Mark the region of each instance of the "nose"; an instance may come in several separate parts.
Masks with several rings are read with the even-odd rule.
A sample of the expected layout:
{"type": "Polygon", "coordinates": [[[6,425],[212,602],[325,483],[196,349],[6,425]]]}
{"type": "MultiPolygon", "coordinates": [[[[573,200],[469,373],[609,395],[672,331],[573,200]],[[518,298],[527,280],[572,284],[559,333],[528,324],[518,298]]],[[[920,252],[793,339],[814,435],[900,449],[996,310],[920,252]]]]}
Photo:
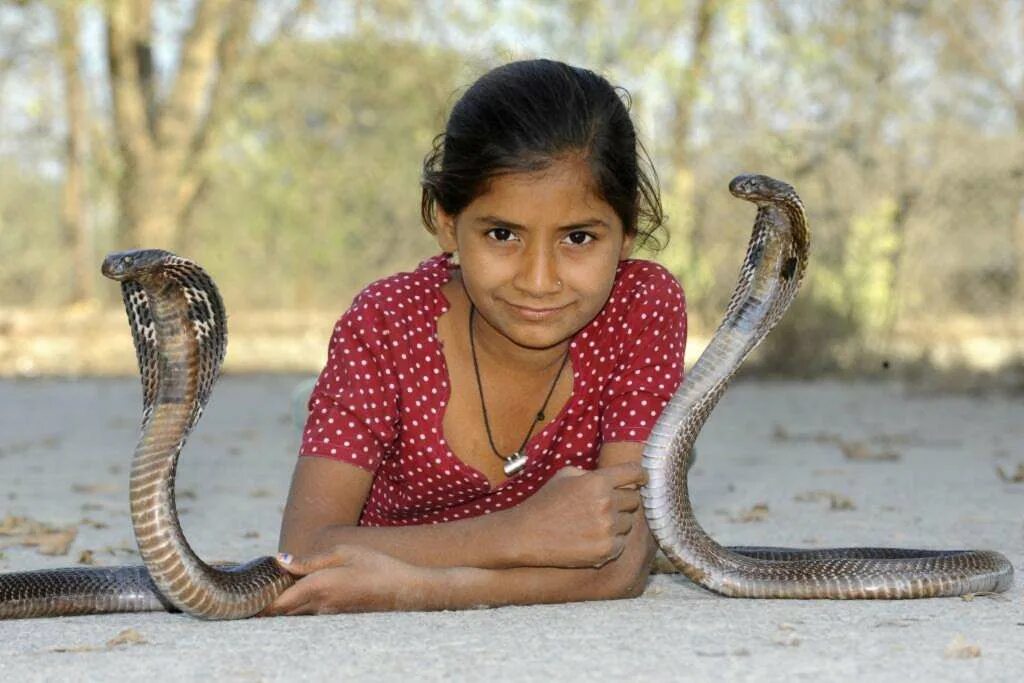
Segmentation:
{"type": "Polygon", "coordinates": [[[524,250],[517,274],[513,284],[518,289],[530,297],[540,299],[547,298],[559,292],[562,288],[562,284],[559,278],[557,257],[553,249],[542,245],[535,244],[529,246],[524,250]]]}

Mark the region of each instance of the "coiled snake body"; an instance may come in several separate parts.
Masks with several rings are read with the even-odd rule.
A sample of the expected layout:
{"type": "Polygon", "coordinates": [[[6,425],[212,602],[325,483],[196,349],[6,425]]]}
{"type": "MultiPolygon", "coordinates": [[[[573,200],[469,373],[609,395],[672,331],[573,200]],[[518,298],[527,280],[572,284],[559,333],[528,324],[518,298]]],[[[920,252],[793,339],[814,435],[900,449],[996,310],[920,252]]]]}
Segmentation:
{"type": "MultiPolygon", "coordinates": [[[[144,389],[142,431],[133,459],[130,494],[133,527],[145,567],[75,568],[0,574],[0,619],[170,609],[209,619],[243,618],[258,613],[294,581],[270,556],[238,566],[211,567],[196,556],[181,532],[174,503],[174,477],[178,455],[205,405],[220,368],[226,345],[225,311],[215,285],[199,265],[164,251],[146,250],[108,255],[102,273],[121,282],[144,389]]],[[[758,203],[757,217],[738,286],[718,331],[659,419],[644,450],[643,463],[650,477],[642,492],[649,527],[670,560],[695,582],[725,595],[753,597],[856,598],[925,597],[1007,589],[1012,580],[1012,567],[1002,555],[993,552],[878,549],[797,550],[777,548],[723,548],[707,536],[696,521],[688,499],[687,474],[691,450],[699,431],[740,363],[780,318],[797,291],[806,265],[809,236],[801,202],[790,186],[763,176],[740,176],[729,185],[734,195],[758,203]]]]}

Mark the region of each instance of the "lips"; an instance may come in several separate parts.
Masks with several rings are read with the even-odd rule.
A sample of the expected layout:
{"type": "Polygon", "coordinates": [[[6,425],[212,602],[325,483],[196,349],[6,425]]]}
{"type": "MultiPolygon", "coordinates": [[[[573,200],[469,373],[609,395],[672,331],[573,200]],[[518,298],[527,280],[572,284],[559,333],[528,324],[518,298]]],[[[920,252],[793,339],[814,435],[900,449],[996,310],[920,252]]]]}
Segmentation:
{"type": "Polygon", "coordinates": [[[509,306],[521,317],[531,320],[544,320],[555,316],[566,309],[568,305],[553,307],[533,307],[521,306],[509,303],[509,306]]]}

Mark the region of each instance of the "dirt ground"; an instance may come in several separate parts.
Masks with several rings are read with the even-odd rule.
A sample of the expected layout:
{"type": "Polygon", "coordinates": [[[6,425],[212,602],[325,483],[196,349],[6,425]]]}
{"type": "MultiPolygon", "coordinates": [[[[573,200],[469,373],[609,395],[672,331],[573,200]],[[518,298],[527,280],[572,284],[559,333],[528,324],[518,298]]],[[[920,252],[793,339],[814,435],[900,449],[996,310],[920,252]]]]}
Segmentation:
{"type": "MultiPolygon", "coordinates": [[[[133,680],[213,678],[223,680],[417,679],[724,680],[1019,681],[1024,673],[1024,588],[1019,574],[1011,591],[1000,595],[898,602],[763,601],[725,599],[704,591],[678,575],[653,576],[644,595],[636,600],[434,613],[379,614],[205,623],[181,615],[143,614],[0,622],[0,680],[133,680]]],[[[991,548],[1005,553],[1018,569],[1024,566],[1024,401],[1018,397],[915,394],[896,384],[745,382],[731,387],[703,433],[690,483],[698,515],[707,530],[723,543],[807,546],[858,545],[991,548]]],[[[0,380],[0,570],[137,562],[127,508],[127,470],[138,427],[140,393],[137,379],[0,380]]],[[[218,384],[208,410],[182,456],[177,493],[185,532],[200,555],[211,560],[246,559],[275,550],[279,521],[298,442],[293,393],[302,376],[227,376],[218,384]]]]}

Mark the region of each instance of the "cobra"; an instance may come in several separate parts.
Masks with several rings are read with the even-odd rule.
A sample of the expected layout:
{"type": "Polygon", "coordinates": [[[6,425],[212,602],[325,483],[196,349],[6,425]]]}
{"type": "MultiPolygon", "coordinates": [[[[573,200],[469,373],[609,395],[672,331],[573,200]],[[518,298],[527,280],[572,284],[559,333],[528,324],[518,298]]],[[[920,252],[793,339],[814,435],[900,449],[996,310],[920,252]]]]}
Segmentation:
{"type": "Polygon", "coordinates": [[[706,588],[728,596],[755,598],[786,598],[885,599],[954,596],[968,593],[1006,591],[1012,583],[1013,567],[1003,555],[992,551],[954,550],[950,551],[889,548],[832,548],[808,550],[770,547],[723,547],[711,539],[696,520],[688,494],[688,473],[693,446],[701,429],[744,359],[779,321],[797,293],[808,263],[810,233],[802,202],[790,185],[759,174],[733,178],[729,187],[734,196],[757,204],[755,223],[738,282],[723,319],[710,342],[656,422],[642,453],[649,483],[640,489],[648,525],[667,558],[687,577],[706,588]]]}
{"type": "Polygon", "coordinates": [[[144,567],[78,568],[33,571],[0,575],[0,618],[32,617],[175,609],[205,619],[234,619],[255,615],[294,581],[270,556],[239,565],[211,566],[198,558],[183,535],[177,515],[174,496],[174,481],[179,453],[204,409],[224,358],[227,337],[225,308],[213,280],[195,263],[160,249],[109,254],[102,266],[104,276],[120,281],[141,375],[143,394],[142,430],[133,456],[130,479],[130,503],[132,524],[144,567]]]}

